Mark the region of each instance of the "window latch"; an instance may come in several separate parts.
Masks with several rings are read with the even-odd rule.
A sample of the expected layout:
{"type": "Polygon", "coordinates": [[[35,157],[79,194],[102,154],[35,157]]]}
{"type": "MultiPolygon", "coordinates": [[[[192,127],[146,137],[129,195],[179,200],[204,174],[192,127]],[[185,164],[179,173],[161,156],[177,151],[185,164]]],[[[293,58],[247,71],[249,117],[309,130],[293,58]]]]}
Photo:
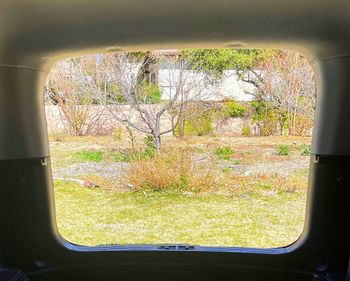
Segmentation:
{"type": "Polygon", "coordinates": [[[159,249],[166,250],[194,250],[195,248],[195,246],[191,245],[161,245],[157,248],[159,249]]]}

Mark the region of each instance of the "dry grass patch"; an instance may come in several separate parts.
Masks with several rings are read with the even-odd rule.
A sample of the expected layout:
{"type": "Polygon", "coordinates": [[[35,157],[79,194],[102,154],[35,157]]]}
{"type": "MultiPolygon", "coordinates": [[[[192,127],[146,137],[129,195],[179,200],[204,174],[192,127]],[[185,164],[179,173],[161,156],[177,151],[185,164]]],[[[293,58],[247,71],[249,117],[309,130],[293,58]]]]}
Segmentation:
{"type": "Polygon", "coordinates": [[[215,169],[213,165],[202,164],[193,160],[193,156],[186,151],[181,151],[176,153],[164,153],[149,160],[142,159],[133,161],[126,176],[126,181],[133,185],[136,189],[160,191],[161,190],[172,190],[197,192],[210,191],[216,188],[221,180],[221,177],[215,169]]]}

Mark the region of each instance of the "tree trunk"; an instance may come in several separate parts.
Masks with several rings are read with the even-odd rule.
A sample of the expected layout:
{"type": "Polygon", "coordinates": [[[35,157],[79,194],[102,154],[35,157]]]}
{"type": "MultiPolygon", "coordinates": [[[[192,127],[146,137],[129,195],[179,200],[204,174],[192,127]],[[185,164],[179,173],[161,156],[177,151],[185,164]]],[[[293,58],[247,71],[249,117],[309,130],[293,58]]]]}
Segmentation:
{"type": "Polygon", "coordinates": [[[156,135],[155,137],[154,135],[154,141],[156,153],[159,155],[161,151],[161,137],[160,135],[156,135]]]}
{"type": "Polygon", "coordinates": [[[148,51],[147,51],[144,56],[143,60],[142,65],[137,74],[137,81],[138,85],[142,84],[144,82],[147,84],[156,84],[157,77],[155,70],[157,61],[152,52],[148,51]]]}
{"type": "Polygon", "coordinates": [[[182,139],[185,137],[185,119],[184,119],[180,121],[179,124],[179,138],[182,139]]]}

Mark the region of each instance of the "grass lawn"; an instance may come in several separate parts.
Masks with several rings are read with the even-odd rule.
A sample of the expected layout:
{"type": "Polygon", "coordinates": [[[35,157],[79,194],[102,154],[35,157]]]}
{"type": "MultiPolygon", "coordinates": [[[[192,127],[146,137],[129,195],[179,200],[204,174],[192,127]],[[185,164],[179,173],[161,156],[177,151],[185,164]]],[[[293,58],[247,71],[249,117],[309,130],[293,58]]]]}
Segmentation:
{"type": "MultiPolygon", "coordinates": [[[[202,166],[211,168],[210,172],[217,175],[214,182],[208,181],[214,188],[197,193],[188,189],[166,189],[157,192],[156,189],[137,189],[135,184],[126,176],[133,162],[128,141],[116,143],[109,136],[104,137],[70,137],[60,142],[51,142],[51,150],[56,206],[57,222],[59,230],[65,239],[77,244],[88,245],[119,244],[171,244],[176,243],[209,246],[234,246],[266,248],[284,246],[294,242],[301,235],[305,215],[310,137],[194,137],[183,141],[173,138],[164,138],[163,144],[165,148],[191,155],[197,166],[196,170],[187,170],[187,180],[180,179],[181,187],[193,175],[199,175],[202,166]],[[95,183],[101,187],[89,188],[61,178],[86,180],[95,183]]],[[[163,183],[170,178],[173,165],[162,171],[161,166],[151,169],[157,163],[145,157],[143,141],[139,139],[137,156],[145,161],[138,171],[136,178],[143,182],[142,173],[149,169],[144,176],[163,183]]],[[[171,161],[161,162],[163,168],[171,161]]]]}
{"type": "Polygon", "coordinates": [[[55,184],[55,196],[58,228],[62,235],[71,242],[84,245],[119,244],[148,244],[177,243],[212,246],[273,247],[284,246],[294,242],[302,232],[305,210],[305,192],[298,192],[290,193],[282,192],[276,195],[256,195],[252,194],[238,197],[208,194],[198,195],[172,194],[161,192],[146,193],[138,192],[127,192],[121,193],[99,188],[88,188],[75,184],[57,180],[55,184]]]}

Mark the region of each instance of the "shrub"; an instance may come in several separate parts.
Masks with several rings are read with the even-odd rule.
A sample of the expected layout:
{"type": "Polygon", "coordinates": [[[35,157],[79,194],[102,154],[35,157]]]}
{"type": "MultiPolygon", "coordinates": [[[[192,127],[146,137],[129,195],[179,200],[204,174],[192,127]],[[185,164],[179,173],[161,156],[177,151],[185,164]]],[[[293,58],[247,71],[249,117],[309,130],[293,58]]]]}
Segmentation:
{"type": "Polygon", "coordinates": [[[234,151],[233,150],[231,147],[226,146],[224,147],[217,147],[215,150],[215,154],[218,158],[220,160],[229,160],[231,157],[234,151]]]}
{"type": "Polygon", "coordinates": [[[245,125],[244,127],[243,125],[242,132],[242,136],[246,136],[247,137],[252,135],[252,133],[251,129],[249,125],[245,125]]]}
{"type": "Polygon", "coordinates": [[[259,129],[259,134],[262,136],[266,136],[275,135],[278,131],[279,121],[279,113],[277,110],[273,109],[269,103],[264,101],[257,100],[250,103],[254,111],[252,118],[252,121],[256,124],[259,129]]]}
{"type": "MultiPolygon", "coordinates": [[[[211,112],[204,112],[206,113],[199,114],[192,118],[190,118],[184,121],[184,135],[189,136],[203,136],[211,134],[214,130],[213,123],[213,118],[211,112]]],[[[177,125],[175,129],[175,133],[181,137],[180,134],[180,125],[177,125]]]]}
{"type": "Polygon", "coordinates": [[[279,145],[278,148],[278,155],[283,156],[288,156],[290,152],[289,147],[286,145],[279,145]]]}
{"type": "Polygon", "coordinates": [[[300,146],[301,154],[301,155],[306,156],[310,156],[311,152],[311,148],[310,145],[309,145],[304,144],[300,146]]]}
{"type": "Polygon", "coordinates": [[[88,162],[98,162],[102,161],[103,157],[103,153],[100,151],[79,151],[75,152],[74,156],[80,160],[88,162]]]}
{"type": "Polygon", "coordinates": [[[148,135],[144,137],[143,141],[146,146],[147,149],[154,149],[155,151],[155,146],[154,137],[152,135],[148,135]]]}
{"type": "Polygon", "coordinates": [[[143,140],[146,146],[146,148],[143,152],[144,158],[149,159],[153,158],[155,156],[156,152],[156,150],[154,138],[152,135],[146,135],[143,140]]]}
{"type": "Polygon", "coordinates": [[[147,160],[143,159],[132,161],[130,168],[127,173],[126,180],[137,189],[142,190],[148,190],[157,191],[170,190],[180,192],[184,191],[199,192],[209,190],[216,186],[216,182],[217,178],[216,174],[209,170],[202,167],[194,161],[192,161],[192,157],[186,153],[170,153],[162,156],[157,155],[153,159],[147,160]]]}
{"type": "Polygon", "coordinates": [[[302,136],[306,136],[311,134],[312,129],[313,125],[313,121],[305,117],[300,114],[296,114],[295,116],[295,120],[293,128],[290,128],[291,134],[293,135],[302,136]]]}
{"type": "Polygon", "coordinates": [[[113,102],[122,103],[127,103],[127,101],[123,94],[121,92],[119,87],[117,83],[111,83],[108,85],[110,92],[110,94],[109,99],[110,97],[112,104],[113,102]]]}
{"type": "Polygon", "coordinates": [[[127,103],[127,101],[125,97],[121,93],[117,92],[114,97],[115,101],[118,103],[127,103]]]}
{"type": "Polygon", "coordinates": [[[245,114],[247,110],[246,107],[245,107],[241,105],[237,102],[233,100],[229,100],[225,102],[224,103],[224,115],[227,117],[243,117],[245,114]]]}

